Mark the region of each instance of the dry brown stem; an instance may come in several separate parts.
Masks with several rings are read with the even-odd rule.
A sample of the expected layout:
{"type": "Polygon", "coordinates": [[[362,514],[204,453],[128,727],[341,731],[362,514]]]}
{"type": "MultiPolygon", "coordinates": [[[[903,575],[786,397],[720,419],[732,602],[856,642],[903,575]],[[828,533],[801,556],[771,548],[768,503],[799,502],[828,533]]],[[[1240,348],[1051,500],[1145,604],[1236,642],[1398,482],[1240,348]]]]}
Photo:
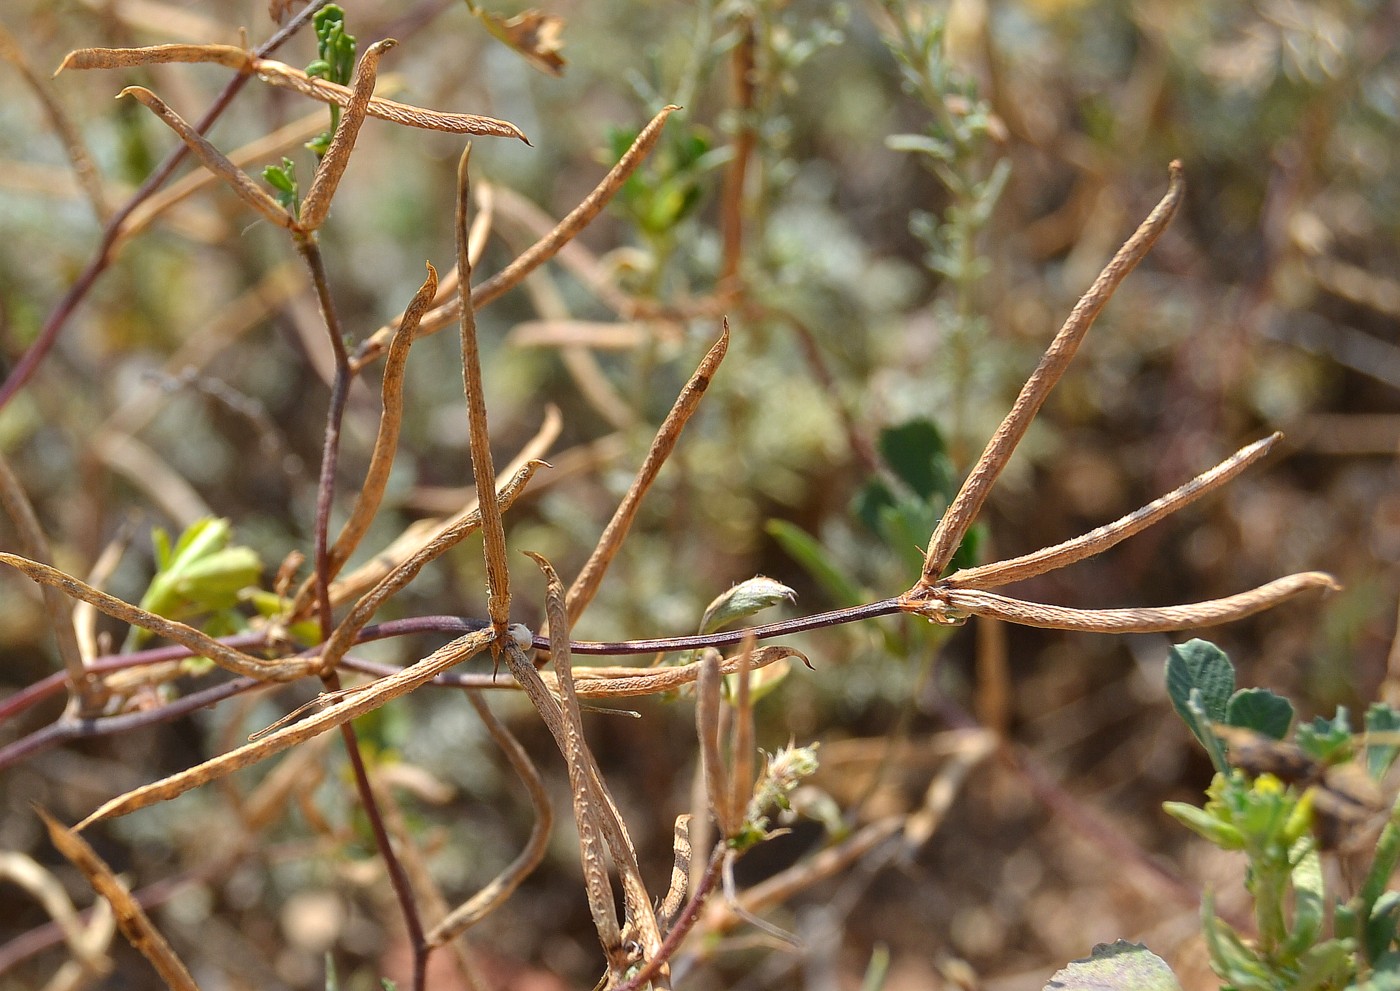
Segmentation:
{"type": "Polygon", "coordinates": [[[292,680],[306,674],[311,662],[303,659],[265,660],[241,652],[188,625],[154,614],[94,588],[75,578],[46,565],[10,553],[0,553],[0,562],[15,568],[37,583],[56,588],[69,596],[89,603],[107,615],[150,631],[184,646],[196,656],[205,656],[220,666],[239,674],[265,681],[283,681],[292,680]]]}
{"type": "Polygon", "coordinates": [[[294,217],[280,206],[277,201],[230,161],[213,145],[149,90],[137,85],[122,90],[119,96],[131,96],[146,106],[171,128],[208,169],[220,178],[243,200],[266,219],[284,228],[295,229],[297,225],[294,217]]]}
{"type": "MultiPolygon", "coordinates": [[[[111,69],[158,63],[216,63],[246,73],[253,73],[269,84],[287,88],[324,103],[349,108],[356,97],[350,87],[308,75],[304,71],[273,59],[263,58],[237,46],[173,44],[129,49],[96,48],[80,49],[68,54],[55,74],[66,69],[111,69]]],[[[506,121],[478,115],[436,111],[382,98],[371,98],[366,107],[366,115],[403,125],[449,133],[508,137],[528,142],[524,134],[514,125],[506,121]]]]}
{"type": "Polygon", "coordinates": [[[150,962],[169,991],[198,991],[198,987],[188,970],[149,918],[139,903],[87,842],[77,835],[77,831],[64,826],[43,809],[35,808],[47,829],[51,841],[63,856],[79,869],[97,894],[111,904],[119,927],[128,942],[150,962]]]}
{"type": "Polygon", "coordinates": [[[302,202],[299,220],[301,227],[308,232],[319,229],[329,212],[331,201],[347,166],[370,103],[376,79],[379,60],[384,52],[398,44],[392,39],[385,39],[370,45],[357,64],[351,83],[351,99],[341,114],[331,141],[317,168],[311,185],[302,202]]]}
{"type": "Polygon", "coordinates": [[[376,514],[387,486],[397,447],[404,407],[403,386],[408,354],[414,339],[414,329],[437,291],[438,281],[436,270],[429,264],[427,277],[405,312],[401,330],[394,338],[385,364],[381,386],[382,410],[378,430],[365,480],[329,555],[329,580],[335,577],[363,538],[376,514]]]}
{"type": "Polygon", "coordinates": [[[461,319],[460,344],[464,388],[469,422],[471,467],[477,485],[484,544],[488,613],[498,637],[504,637],[509,618],[511,595],[503,519],[496,492],[490,483],[495,474],[491,450],[472,292],[469,250],[470,143],[459,160],[456,211],[456,237],[461,319]]]}
{"type": "Polygon", "coordinates": [[[547,851],[553,822],[553,809],[540,774],[524,749],[501,720],[495,716],[477,691],[467,691],[467,696],[495,742],[500,746],[512,768],[526,787],[535,816],[530,834],[524,847],[514,860],[487,885],[441,920],[427,935],[427,945],[438,946],[452,940],[495,910],[542,861],[547,851]]]}
{"type": "MultiPolygon", "coordinates": [[[[659,136],[666,119],[677,107],[669,106],[662,109],[641,132],[631,146],[588,196],[548,233],[520,255],[503,270],[482,283],[472,294],[475,307],[481,309],[516,285],[538,266],[552,257],[598,215],[649,153],[659,136]]],[[[435,309],[425,316],[419,332],[426,335],[437,331],[460,318],[460,301],[453,301],[435,309]]],[[[352,366],[356,371],[381,353],[393,332],[393,327],[379,328],[362,346],[352,366]]]]}
{"type": "Polygon", "coordinates": [[[680,394],[658,431],[638,473],[603,532],[593,551],[569,589],[566,601],[570,623],[575,623],[592,600],[608,567],[627,535],[642,501],[667,458],[673,450],[685,425],[698,406],[728,348],[730,327],[725,319],[719,340],[707,353],[680,394]]]}
{"type": "Polygon", "coordinates": [[[1049,393],[1066,370],[1079,345],[1116,288],[1146,254],[1171,219],[1181,201],[1185,189],[1180,162],[1171,162],[1168,192],[1109,263],[1074,308],[1020,392],[1010,412],[998,428],[931,537],[917,591],[935,584],[980,510],[997,478],[1049,393]]]}
{"type": "Polygon", "coordinates": [[[402,696],[431,680],[439,674],[485,650],[494,637],[490,631],[484,630],[468,634],[453,641],[412,665],[393,675],[368,684],[320,712],[251,743],[118,797],[104,804],[75,827],[80,830],[97,821],[122,815],[174,798],[189,790],[261,761],[299,743],[324,733],[402,696]]]}

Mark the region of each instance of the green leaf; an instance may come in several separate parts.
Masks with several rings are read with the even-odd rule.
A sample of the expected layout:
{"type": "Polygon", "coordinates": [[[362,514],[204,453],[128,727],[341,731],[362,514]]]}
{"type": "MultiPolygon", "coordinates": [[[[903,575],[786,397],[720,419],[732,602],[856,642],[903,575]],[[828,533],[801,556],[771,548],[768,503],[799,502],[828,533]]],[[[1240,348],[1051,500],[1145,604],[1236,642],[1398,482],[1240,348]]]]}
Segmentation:
{"type": "Polygon", "coordinates": [[[1045,986],[1045,991],[1180,991],[1180,985],[1166,963],[1141,944],[1118,940],[1113,943],[1095,945],[1090,957],[1074,961],[1054,975],[1045,986]]]}
{"type": "Polygon", "coordinates": [[[765,530],[789,556],[796,560],[823,589],[834,605],[841,607],[858,605],[867,600],[861,588],[841,571],[824,546],[814,537],[795,525],[785,520],[772,519],[766,523],[765,530]]]}
{"type": "Polygon", "coordinates": [[[1350,757],[1355,743],[1349,721],[1349,713],[1345,707],[1339,707],[1331,721],[1317,716],[1312,722],[1300,725],[1295,735],[1295,742],[1309,756],[1323,764],[1331,765],[1343,762],[1350,757]]]}
{"type": "Polygon", "coordinates": [[[1289,991],[1316,991],[1344,986],[1354,974],[1354,945],[1351,940],[1333,939],[1314,946],[1301,956],[1296,974],[1290,977],[1288,984],[1289,991]]]}
{"type": "MultiPolygon", "coordinates": [[[[1365,727],[1368,733],[1400,733],[1400,713],[1386,703],[1376,702],[1371,705],[1367,711],[1365,719],[1365,727]]],[[[1400,745],[1390,744],[1368,745],[1367,750],[1366,765],[1369,773],[1378,780],[1383,777],[1400,753],[1400,745]]]]}
{"type": "Polygon", "coordinates": [[[295,216],[298,212],[300,203],[299,188],[295,173],[295,164],[291,159],[284,157],[280,166],[266,166],[262,173],[262,177],[275,191],[277,201],[282,208],[295,216]]]}
{"type": "MultiPolygon", "coordinates": [[[[241,591],[257,582],[262,569],[262,561],[250,547],[228,547],[232,533],[231,525],[227,519],[204,518],[187,528],[172,549],[167,535],[158,530],[153,535],[158,560],[162,563],[140,601],[141,608],[168,618],[183,619],[198,614],[214,614],[232,609],[238,602],[241,591]]],[[[125,642],[128,649],[138,646],[150,635],[145,631],[134,627],[125,642]]]]}
{"type": "Polygon", "coordinates": [[[1231,927],[1215,915],[1213,908],[1213,897],[1208,892],[1202,898],[1202,927],[1213,968],[1219,977],[1239,991],[1277,991],[1277,984],[1271,978],[1270,970],[1250,947],[1245,944],[1231,927]]]}
{"type": "Polygon", "coordinates": [[[712,633],[746,617],[781,603],[795,601],[796,593],[786,585],[764,576],[756,576],[733,586],[718,596],[706,607],[699,626],[699,633],[704,634],[712,633]]]}
{"type": "Polygon", "coordinates": [[[1183,716],[1188,726],[1206,750],[1216,770],[1224,775],[1229,772],[1229,766],[1225,749],[1221,741],[1211,728],[1212,720],[1208,714],[1201,689],[1193,686],[1189,690],[1184,707],[1185,711],[1183,716]]]}
{"type": "Polygon", "coordinates": [[[1318,940],[1325,918],[1325,887],[1320,857],[1315,844],[1309,837],[1298,841],[1304,851],[1298,859],[1291,873],[1291,881],[1294,893],[1294,916],[1292,928],[1285,946],[1294,957],[1302,954],[1318,940]]]}
{"type": "Polygon", "coordinates": [[[1192,720],[1186,708],[1186,703],[1193,690],[1199,690],[1205,714],[1211,722],[1225,722],[1229,700],[1235,686],[1234,666],[1222,650],[1207,641],[1194,639],[1183,644],[1172,646],[1166,666],[1166,679],[1169,696],[1177,713],[1191,726],[1192,720]]]}
{"type": "Polygon", "coordinates": [[[1365,944],[1368,959],[1377,960],[1389,952],[1396,940],[1397,932],[1397,925],[1400,921],[1400,892],[1388,891],[1377,900],[1365,927],[1365,944]]]}
{"type": "Polygon", "coordinates": [[[1266,689],[1250,688],[1235,692],[1228,702],[1225,720],[1227,725],[1249,729],[1276,740],[1284,739],[1293,720],[1294,708],[1289,700],[1266,689]]]}
{"type": "Polygon", "coordinates": [[[936,424],[925,418],[918,418],[881,430],[878,443],[882,458],[893,473],[924,501],[931,501],[937,496],[939,504],[946,505],[955,493],[955,477],[952,463],[947,454],[946,443],[936,424]]]}
{"type": "Polygon", "coordinates": [[[1176,802],[1164,802],[1163,807],[1165,812],[1221,849],[1226,850],[1242,850],[1245,846],[1245,838],[1238,828],[1203,809],[1186,803],[1176,802]]]}

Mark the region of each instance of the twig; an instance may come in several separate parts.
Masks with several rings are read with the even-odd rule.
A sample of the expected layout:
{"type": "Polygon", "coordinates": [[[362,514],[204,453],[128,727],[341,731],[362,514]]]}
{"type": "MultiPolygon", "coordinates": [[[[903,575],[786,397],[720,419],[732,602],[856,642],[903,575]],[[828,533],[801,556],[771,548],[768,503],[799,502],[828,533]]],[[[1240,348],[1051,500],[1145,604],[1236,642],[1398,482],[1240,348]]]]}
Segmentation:
{"type": "Polygon", "coordinates": [[[1180,203],[1184,192],[1181,163],[1171,162],[1168,192],[1080,299],[1018,395],[1011,411],[1006,416],[931,536],[917,591],[935,584],[978,513],[992,487],[1037,412],[1070,363],[1082,339],[1119,284],[1142,259],[1169,222],[1180,203]]]}
{"type": "Polygon", "coordinates": [[[698,406],[728,348],[730,327],[725,319],[719,340],[706,354],[680,394],[658,430],[640,469],[582,569],[570,587],[566,599],[570,624],[576,622],[593,598],[609,565],[626,537],[642,501],[667,458],[673,450],[687,422],[698,406]]]}
{"type": "MultiPolygon", "coordinates": [[[[473,304],[478,311],[515,286],[537,267],[552,257],[598,215],[650,152],[667,117],[679,107],[667,106],[641,132],[634,143],[589,195],[549,232],[496,275],[483,282],[472,294],[473,304]]],[[[461,301],[454,301],[437,308],[425,316],[419,333],[423,335],[434,333],[461,317],[461,301]]],[[[362,344],[355,358],[353,367],[357,370],[381,353],[392,334],[392,327],[382,327],[362,344]]]]}
{"type": "Polygon", "coordinates": [[[407,668],[362,688],[349,697],[312,716],[251,743],[109,801],[75,827],[81,829],[97,821],[126,814],[175,797],[193,788],[253,764],[375,709],[413,690],[449,668],[476,655],[493,641],[492,632],[484,630],[458,638],[407,668]]]}
{"type": "MultiPolygon", "coordinates": [[[[29,380],[52,347],[70,317],[112,260],[114,246],[128,217],[161,186],[188,153],[188,148],[182,145],[172,151],[125,204],[108,219],[94,255],[50,313],[35,340],[0,387],[0,410],[4,407],[29,380]]],[[[278,48],[325,6],[328,0],[313,0],[256,51],[256,55],[265,56],[278,48]]],[[[225,86],[206,113],[193,127],[196,132],[204,134],[221,115],[251,77],[239,74],[225,86]]]]}
{"type": "Polygon", "coordinates": [[[459,159],[455,220],[461,320],[460,343],[464,389],[469,420],[471,467],[477,483],[486,572],[488,614],[498,637],[503,639],[509,620],[511,591],[501,508],[492,481],[495,475],[490,444],[471,283],[471,264],[469,253],[470,143],[459,159]]]}
{"type": "Polygon", "coordinates": [[[663,967],[667,965],[697,921],[720,876],[725,859],[725,848],[721,845],[715,848],[694,892],[654,956],[641,967],[636,974],[617,987],[614,991],[638,991],[657,977],[663,967]]]}
{"type": "Polygon", "coordinates": [[[467,690],[466,694],[492,738],[502,750],[511,766],[526,787],[534,814],[534,822],[525,846],[513,861],[487,885],[441,920],[427,935],[428,945],[437,946],[452,940],[483,919],[508,898],[543,859],[547,851],[553,822],[553,809],[540,774],[524,749],[501,720],[495,716],[478,691],[467,690]]]}
{"type": "Polygon", "coordinates": [[[63,826],[43,809],[35,809],[47,828],[50,839],[59,852],[79,869],[95,891],[112,905],[119,926],[124,936],[152,965],[169,991],[198,991],[198,987],[187,969],[132,895],[95,851],[74,830],[63,826]]]}

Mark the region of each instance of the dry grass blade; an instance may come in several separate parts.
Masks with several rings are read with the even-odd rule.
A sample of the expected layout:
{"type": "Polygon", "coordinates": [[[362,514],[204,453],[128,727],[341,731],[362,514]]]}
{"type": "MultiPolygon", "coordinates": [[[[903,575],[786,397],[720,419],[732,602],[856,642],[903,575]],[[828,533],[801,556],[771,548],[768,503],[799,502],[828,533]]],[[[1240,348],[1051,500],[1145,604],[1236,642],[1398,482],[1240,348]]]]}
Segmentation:
{"type": "Polygon", "coordinates": [[[1172,162],[1168,190],[1160,202],[1105,267],[1088,291],[1082,296],[1023,387],[1012,408],[998,428],[931,536],[921,577],[914,590],[921,591],[936,583],[979,511],[999,475],[1039,409],[1068,366],[1084,336],[1123,279],[1133,270],[1167,225],[1182,200],[1184,185],[1180,162],[1172,162]]]}
{"type": "Polygon", "coordinates": [[[1336,590],[1341,587],[1330,574],[1309,572],[1286,576],[1249,591],[1222,598],[1170,607],[1085,610],[1022,601],[979,589],[948,588],[935,590],[934,597],[910,610],[939,622],[958,622],[968,614],[993,617],[1032,627],[1106,633],[1129,632],[1139,633],[1176,631],[1231,622],[1273,607],[1294,596],[1312,589],[1336,590]]]}
{"type": "Polygon", "coordinates": [[[731,812],[720,737],[721,730],[720,717],[722,675],[720,669],[720,656],[718,650],[708,649],[704,651],[698,665],[696,685],[696,721],[705,791],[710,813],[723,836],[731,836],[738,823],[731,812]]]}
{"type": "Polygon", "coordinates": [[[481,630],[458,638],[397,673],[364,686],[347,698],[300,722],[154,783],[135,789],[104,804],[75,827],[81,829],[97,821],[127,814],[176,797],[189,790],[266,759],[288,748],[333,729],[408,693],[452,667],[478,654],[490,644],[493,638],[491,631],[481,630]]]}
{"type": "MultiPolygon", "coordinates": [[[[649,153],[659,137],[666,118],[679,107],[669,106],[662,109],[640,133],[629,149],[591,192],[547,234],[523,252],[503,270],[482,283],[473,293],[474,304],[479,310],[521,282],[529,273],[549,259],[597,217],[649,153]]],[[[441,329],[460,317],[460,302],[454,301],[432,311],[424,317],[421,333],[427,334],[441,329]]],[[[391,327],[382,327],[366,341],[355,361],[357,368],[380,353],[392,332],[391,327]]]]}
{"type": "Polygon", "coordinates": [[[392,39],[384,39],[369,46],[357,65],[351,83],[352,98],[341,115],[330,144],[315,173],[311,186],[303,200],[299,220],[303,230],[314,231],[321,226],[329,212],[331,201],[347,166],[370,103],[377,75],[378,64],[382,54],[398,44],[392,39]]]}
{"type": "Polygon", "coordinates": [[[1230,458],[1160,498],[1121,518],[1063,543],[1012,559],[956,572],[943,581],[945,586],[963,588],[992,588],[1031,578],[1096,555],[1163,519],[1230,481],[1263,457],[1282,437],[1281,433],[1274,434],[1243,448],[1230,458]]]}
{"type": "Polygon", "coordinates": [[[590,764],[577,698],[572,679],[563,585],[554,569],[541,555],[525,552],[540,568],[546,578],[546,614],[556,634],[551,640],[550,655],[558,682],[560,729],[557,740],[567,765],[580,847],[580,856],[591,915],[612,970],[619,970],[627,964],[610,880],[604,855],[600,784],[590,772],[590,764]]]}
{"type": "MultiPolygon", "coordinates": [[[[333,668],[354,643],[356,637],[382,604],[409,584],[427,564],[435,560],[481,526],[480,510],[473,510],[438,533],[410,557],[392,569],[368,592],[358,600],[324,645],[320,660],[323,671],[333,668]]],[[[524,489],[536,470],[543,462],[532,461],[525,464],[508,482],[499,495],[500,505],[509,506],[524,489]]]]}
{"type": "Polygon", "coordinates": [[[668,931],[674,923],[684,904],[689,884],[689,873],[693,853],[689,833],[691,815],[682,814],[676,817],[673,832],[673,867],[669,886],[657,909],[658,924],[663,932],[668,931]]]}
{"type": "Polygon", "coordinates": [[[55,71],[55,76],[66,70],[114,69],[165,63],[214,63],[242,71],[251,71],[257,59],[251,52],[236,46],[212,44],[166,44],[135,48],[85,48],[69,52],[55,71]]]}
{"type": "Polygon", "coordinates": [[[488,614],[498,635],[503,636],[509,620],[510,598],[509,572],[502,515],[495,491],[490,482],[494,476],[474,308],[470,280],[468,205],[470,193],[470,148],[469,144],[458,162],[458,190],[455,218],[461,316],[460,342],[464,389],[469,419],[471,465],[477,485],[484,540],[488,614]]]}
{"type": "Polygon", "coordinates": [[[48,566],[8,553],[0,553],[0,563],[16,568],[37,583],[56,588],[69,596],[89,603],[107,615],[150,631],[184,646],[197,656],[205,656],[221,667],[239,674],[265,681],[287,681],[303,676],[309,669],[310,662],[302,659],[264,660],[234,649],[185,624],[154,614],[94,588],[75,578],[48,566]]]}
{"type": "MultiPolygon", "coordinates": [[[[575,688],[579,696],[588,700],[611,698],[637,697],[675,690],[697,681],[700,676],[703,662],[699,661],[685,665],[647,669],[620,667],[585,667],[576,672],[575,688]]],[[[805,656],[795,648],[779,645],[763,647],[753,651],[748,665],[750,672],[787,658],[796,657],[806,662],[805,656]]],[[[736,675],[743,662],[741,656],[737,655],[726,659],[718,665],[719,676],[736,675]]]]}
{"type": "MultiPolygon", "coordinates": [[[[42,584],[41,592],[50,627],[54,633],[57,648],[80,710],[86,715],[98,704],[98,687],[94,683],[94,676],[85,668],[76,630],[71,603],[60,590],[49,584],[42,584]]],[[[0,453],[0,502],[15,527],[22,549],[29,558],[42,561],[52,560],[52,555],[47,538],[20,481],[13,473],[6,458],[0,453]]]]}
{"type": "Polygon", "coordinates": [[[399,332],[394,338],[385,364],[381,386],[382,409],[378,430],[365,480],[329,555],[329,578],[334,578],[366,533],[381,502],[395,457],[403,414],[403,386],[407,360],[417,324],[437,292],[439,277],[430,263],[427,277],[407,309],[399,332]]]}
{"type": "Polygon", "coordinates": [[[507,868],[467,901],[447,915],[426,935],[428,946],[439,946],[455,938],[488,915],[511,895],[519,885],[539,864],[546,854],[553,823],[553,810],[541,776],[524,749],[501,720],[495,716],[478,692],[466,691],[467,696],[494,741],[500,746],[512,768],[526,786],[535,816],[531,832],[525,846],[507,868]]]}
{"type": "Polygon", "coordinates": [[[658,430],[641,468],[605,529],[589,558],[570,587],[566,599],[568,616],[571,624],[576,622],[593,598],[609,565],[626,537],[642,501],[677,442],[682,431],[699,404],[727,350],[729,342],[729,326],[726,318],[719,339],[702,360],[658,430]]]}
{"type": "MultiPolygon", "coordinates": [[[[523,132],[510,122],[480,115],[439,111],[415,106],[383,98],[371,98],[366,109],[367,115],[401,125],[447,133],[514,138],[530,144],[523,132]]],[[[322,102],[348,108],[353,98],[352,90],[345,86],[323,79],[308,76],[301,70],[275,60],[255,59],[255,70],[259,78],[271,84],[288,88],[322,102]]]]}
{"type": "Polygon", "coordinates": [[[140,905],[108,866],[76,832],[65,827],[43,809],[35,809],[44,822],[51,840],[60,853],[81,871],[96,893],[111,904],[123,936],[152,964],[169,991],[198,991],[198,987],[188,970],[153,924],[140,905]]]}
{"type": "Polygon", "coordinates": [[[269,221],[291,230],[296,227],[296,220],[248,176],[234,165],[216,148],[154,94],[144,87],[134,86],[122,90],[119,96],[131,96],[146,106],[171,128],[208,169],[224,180],[237,195],[269,221]]]}

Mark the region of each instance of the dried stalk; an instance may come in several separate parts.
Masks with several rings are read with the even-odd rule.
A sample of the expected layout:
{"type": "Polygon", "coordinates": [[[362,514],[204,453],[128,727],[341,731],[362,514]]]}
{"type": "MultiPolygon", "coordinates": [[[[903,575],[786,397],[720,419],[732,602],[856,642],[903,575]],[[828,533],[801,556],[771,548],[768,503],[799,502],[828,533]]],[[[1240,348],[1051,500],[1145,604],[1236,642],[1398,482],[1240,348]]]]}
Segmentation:
{"type": "MultiPolygon", "coordinates": [[[[720,715],[722,675],[720,665],[720,656],[717,650],[708,649],[702,652],[701,660],[692,666],[699,668],[696,678],[696,719],[705,794],[710,813],[722,834],[729,837],[737,827],[736,814],[731,808],[728,790],[725,785],[725,769],[720,736],[721,732],[720,715]]],[[[737,814],[743,814],[741,806],[737,814]]]]}
{"type": "Polygon", "coordinates": [[[481,890],[442,919],[426,936],[429,946],[439,946],[455,938],[490,914],[514,892],[519,885],[539,864],[546,854],[553,822],[553,810],[541,776],[524,749],[501,720],[497,718],[476,691],[467,691],[467,696],[492,738],[500,746],[512,768],[526,787],[535,816],[531,832],[525,846],[510,865],[481,890]]]}
{"type": "Polygon", "coordinates": [[[176,133],[207,169],[219,177],[246,203],[270,222],[288,229],[296,229],[297,221],[273,197],[230,161],[211,143],[152,92],[140,86],[131,86],[122,90],[117,96],[131,96],[149,109],[176,133]]]}
{"type": "MultiPolygon", "coordinates": [[[[377,584],[361,597],[327,640],[321,651],[319,662],[323,668],[333,668],[356,641],[360,632],[382,605],[410,583],[424,567],[482,526],[480,510],[473,510],[437,534],[410,557],[391,570],[377,584]]],[[[509,507],[528,484],[530,479],[542,462],[527,462],[507,483],[499,495],[499,505],[509,507]]]]}
{"type": "Polygon", "coordinates": [[[1084,610],[1022,601],[980,589],[936,588],[931,597],[916,604],[910,611],[939,622],[959,622],[968,615],[990,616],[1022,625],[1042,628],[1111,633],[1128,632],[1167,632],[1228,623],[1273,607],[1302,592],[1313,589],[1337,590],[1342,588],[1331,575],[1319,571],[1286,576],[1252,590],[1227,597],[1171,607],[1084,610]]]}
{"type": "Polygon", "coordinates": [[[569,588],[566,600],[570,624],[575,623],[593,598],[607,569],[626,537],[642,501],[667,458],[674,449],[682,431],[699,404],[727,350],[729,342],[729,326],[726,318],[719,341],[707,352],[660,427],[638,473],[576,579],[569,588]]]}
{"type": "Polygon", "coordinates": [[[306,674],[311,663],[304,659],[265,660],[240,652],[188,625],[154,614],[94,588],[75,578],[48,566],[10,553],[0,553],[0,563],[16,568],[38,584],[56,588],[69,596],[89,603],[107,615],[147,630],[180,644],[190,650],[194,656],[204,656],[230,671],[263,681],[284,681],[293,680],[306,674]]]}
{"type": "Polygon", "coordinates": [[[315,172],[312,183],[302,202],[299,218],[300,226],[307,231],[319,230],[329,212],[331,201],[347,166],[370,103],[377,75],[378,64],[382,54],[398,44],[392,39],[384,39],[370,46],[358,62],[351,83],[352,98],[342,112],[331,141],[315,172]]]}
{"type": "Polygon", "coordinates": [[[1267,454],[1283,435],[1276,432],[1270,436],[1245,447],[1228,459],[1167,494],[1118,520],[1063,543],[1012,559],[956,572],[945,580],[945,585],[962,588],[991,588],[1028,579],[1102,553],[1123,540],[1149,527],[1230,481],[1267,454]]]}
{"type": "Polygon", "coordinates": [[[914,591],[921,591],[936,583],[983,505],[988,493],[1039,409],[1072,360],[1079,345],[1115,289],[1145,255],[1172,218],[1184,195],[1181,163],[1173,161],[1169,168],[1170,178],[1168,192],[1109,263],[1074,308],[1020,392],[1010,412],[1006,416],[931,536],[921,577],[914,591]]]}
{"type": "Polygon", "coordinates": [[[602,838],[600,782],[591,775],[577,697],[572,682],[563,587],[555,571],[543,557],[527,552],[540,568],[546,578],[546,610],[550,623],[560,633],[551,642],[551,659],[558,682],[558,743],[567,765],[580,847],[580,857],[591,915],[612,972],[618,974],[631,964],[625,951],[606,863],[602,838]]]}
{"type": "Polygon", "coordinates": [[[508,624],[511,598],[503,519],[495,490],[490,483],[495,475],[491,451],[470,276],[468,205],[470,189],[469,165],[471,148],[469,144],[459,160],[457,200],[455,216],[461,319],[460,342],[464,386],[470,429],[470,454],[473,476],[477,481],[486,571],[488,613],[498,637],[503,637],[508,624]]]}
{"type": "Polygon", "coordinates": [[[481,630],[460,637],[391,676],[362,687],[352,695],[303,720],[251,743],[109,801],[75,827],[81,829],[97,821],[122,815],[171,799],[191,789],[263,760],[290,747],[319,735],[392,701],[430,681],[437,675],[485,650],[493,638],[491,631],[481,630]]]}
{"type": "MultiPolygon", "coordinates": [[[[474,306],[479,310],[519,283],[532,271],[553,256],[597,216],[645,158],[655,144],[665,120],[677,107],[669,106],[662,109],[641,132],[628,150],[586,198],[548,233],[519,256],[503,270],[477,287],[472,294],[474,306]]],[[[453,301],[431,311],[424,317],[419,333],[424,335],[434,333],[461,317],[461,301],[453,301]]],[[[353,366],[357,371],[383,351],[393,332],[392,327],[382,327],[361,345],[353,366]]]]}
{"type": "Polygon", "coordinates": [[[85,840],[77,835],[77,830],[65,827],[40,807],[36,812],[44,822],[52,844],[81,872],[97,894],[111,904],[119,927],[127,941],[151,963],[169,991],[198,991],[198,987],[188,970],[125,886],[85,840]]]}
{"type": "Polygon", "coordinates": [[[406,310],[400,333],[395,336],[385,364],[381,386],[382,408],[380,421],[366,476],[348,516],[329,554],[327,579],[333,579],[362,540],[378,509],[387,486],[395,455],[403,416],[403,387],[408,353],[414,338],[414,329],[436,292],[438,284],[437,273],[429,263],[427,278],[406,310]]]}
{"type": "MultiPolygon", "coordinates": [[[[320,78],[308,76],[304,71],[235,46],[172,44],[139,48],[92,48],[76,50],[66,56],[56,73],[69,69],[112,69],[159,63],[216,63],[256,77],[269,84],[291,89],[310,98],[346,109],[351,106],[355,98],[352,88],[320,78]]],[[[448,133],[509,137],[529,143],[524,134],[510,122],[478,115],[442,112],[382,98],[371,98],[366,107],[367,115],[398,124],[448,133]]]]}

